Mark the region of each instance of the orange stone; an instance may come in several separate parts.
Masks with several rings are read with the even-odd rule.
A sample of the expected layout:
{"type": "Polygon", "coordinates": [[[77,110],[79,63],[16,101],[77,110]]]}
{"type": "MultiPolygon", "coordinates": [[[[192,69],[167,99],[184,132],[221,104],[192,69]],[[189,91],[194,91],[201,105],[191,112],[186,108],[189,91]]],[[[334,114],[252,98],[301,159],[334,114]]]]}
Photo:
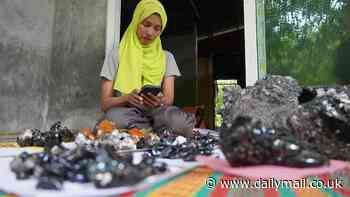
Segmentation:
{"type": "Polygon", "coordinates": [[[98,130],[103,130],[104,132],[111,133],[115,128],[116,130],[116,125],[111,121],[107,120],[104,120],[100,122],[97,127],[98,130]]]}
{"type": "Polygon", "coordinates": [[[81,131],[85,137],[86,137],[91,140],[95,140],[96,138],[91,129],[89,128],[82,128],[81,131]]]}
{"type": "Polygon", "coordinates": [[[145,136],[144,133],[144,132],[137,128],[133,128],[128,131],[128,132],[131,136],[136,137],[137,137],[141,138],[145,136]]]}

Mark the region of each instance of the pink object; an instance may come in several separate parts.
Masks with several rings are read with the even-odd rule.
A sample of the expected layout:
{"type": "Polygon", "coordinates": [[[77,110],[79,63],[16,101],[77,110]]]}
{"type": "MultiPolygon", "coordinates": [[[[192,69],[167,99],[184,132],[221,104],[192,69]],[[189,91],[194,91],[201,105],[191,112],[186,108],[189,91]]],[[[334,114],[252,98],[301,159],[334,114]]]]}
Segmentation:
{"type": "Polygon", "coordinates": [[[267,179],[272,178],[280,180],[296,180],[306,176],[315,175],[319,175],[324,174],[331,173],[335,171],[343,169],[350,166],[350,164],[346,162],[334,160],[331,160],[329,165],[319,167],[307,168],[297,168],[280,166],[272,165],[263,165],[240,167],[231,167],[229,163],[225,160],[212,157],[204,156],[197,156],[196,158],[198,162],[211,168],[216,171],[229,175],[233,175],[245,177],[254,180],[260,179],[262,178],[267,179]]]}

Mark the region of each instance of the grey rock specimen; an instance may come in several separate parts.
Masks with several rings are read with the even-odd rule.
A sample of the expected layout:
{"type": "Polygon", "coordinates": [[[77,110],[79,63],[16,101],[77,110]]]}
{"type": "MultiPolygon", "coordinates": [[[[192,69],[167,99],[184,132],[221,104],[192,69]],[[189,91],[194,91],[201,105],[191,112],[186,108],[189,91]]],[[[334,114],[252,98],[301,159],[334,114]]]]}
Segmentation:
{"type": "Polygon", "coordinates": [[[223,128],[230,128],[233,122],[237,116],[247,116],[261,121],[265,127],[273,128],[275,124],[279,124],[286,121],[285,118],[292,113],[298,108],[298,97],[302,89],[298,84],[296,80],[290,77],[272,76],[265,80],[258,80],[254,87],[249,87],[245,89],[227,88],[224,91],[224,103],[222,111],[223,123],[223,128]]]}

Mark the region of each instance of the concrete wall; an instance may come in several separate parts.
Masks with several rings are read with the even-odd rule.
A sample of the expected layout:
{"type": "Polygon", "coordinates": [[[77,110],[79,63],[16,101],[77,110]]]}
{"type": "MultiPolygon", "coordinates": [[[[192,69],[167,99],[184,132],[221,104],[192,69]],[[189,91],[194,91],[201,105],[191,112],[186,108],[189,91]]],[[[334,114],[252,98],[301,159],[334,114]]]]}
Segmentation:
{"type": "Polygon", "coordinates": [[[45,129],[54,121],[60,120],[73,128],[79,128],[83,126],[92,126],[99,115],[99,80],[98,75],[104,58],[106,13],[106,0],[13,0],[1,0],[0,5],[0,131],[11,131],[29,127],[45,129]]]}
{"type": "Polygon", "coordinates": [[[94,124],[98,115],[100,98],[99,73],[103,62],[105,50],[106,9],[106,1],[86,0],[55,0],[56,4],[53,31],[53,39],[51,63],[51,73],[49,94],[50,96],[49,102],[50,109],[48,113],[48,119],[50,122],[56,120],[63,120],[74,128],[86,127],[94,124]]]}

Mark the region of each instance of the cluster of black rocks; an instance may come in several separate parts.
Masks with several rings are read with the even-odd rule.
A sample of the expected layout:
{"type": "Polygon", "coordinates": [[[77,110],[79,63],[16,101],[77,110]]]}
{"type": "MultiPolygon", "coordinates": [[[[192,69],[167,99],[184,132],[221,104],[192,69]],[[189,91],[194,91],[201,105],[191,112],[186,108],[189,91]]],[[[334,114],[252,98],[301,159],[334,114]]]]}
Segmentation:
{"type": "Polygon", "coordinates": [[[214,149],[218,143],[218,139],[213,136],[214,135],[208,134],[202,134],[198,132],[194,132],[193,136],[186,138],[182,136],[177,136],[170,132],[163,132],[163,134],[160,134],[160,139],[159,143],[155,144],[150,152],[152,156],[157,157],[171,159],[182,159],[185,161],[195,161],[195,157],[198,155],[211,155],[214,149]]]}
{"type": "Polygon", "coordinates": [[[111,151],[107,148],[102,147],[94,151],[85,147],[78,147],[74,149],[68,149],[62,146],[55,146],[49,150],[47,148],[45,152],[30,154],[24,152],[12,160],[10,167],[15,174],[17,179],[27,179],[33,177],[38,179],[37,188],[42,189],[59,190],[63,188],[64,181],[68,181],[82,183],[87,183],[91,182],[98,188],[107,188],[134,184],[151,175],[161,173],[167,171],[167,164],[160,162],[156,162],[155,158],[151,157],[147,154],[143,155],[142,159],[138,163],[134,163],[132,155],[128,154],[121,155],[111,151]]]}
{"type": "Polygon", "coordinates": [[[63,142],[67,142],[74,141],[75,137],[73,132],[65,126],[62,126],[62,122],[58,121],[51,126],[49,131],[47,131],[43,132],[38,129],[26,129],[22,135],[17,137],[17,144],[22,147],[27,146],[53,147],[53,146],[61,144],[63,142]]]}
{"type": "MultiPolygon", "coordinates": [[[[187,161],[194,161],[196,155],[211,155],[218,142],[217,138],[209,134],[203,134],[196,132],[190,137],[184,137],[176,134],[169,129],[164,131],[159,135],[160,139],[153,144],[146,143],[142,137],[136,145],[138,149],[144,149],[145,151],[140,162],[135,164],[132,153],[134,149],[119,150],[110,145],[113,141],[110,143],[98,143],[98,141],[91,141],[85,138],[81,138],[82,134],[78,134],[75,140],[76,144],[75,148],[67,148],[61,144],[63,137],[59,137],[66,128],[59,123],[53,125],[48,133],[53,133],[57,134],[55,140],[47,141],[44,143],[32,143],[39,141],[33,136],[41,136],[41,134],[35,134],[30,138],[24,134],[18,141],[24,145],[37,145],[45,147],[44,152],[29,154],[25,152],[16,157],[11,161],[10,168],[16,175],[16,179],[38,178],[37,188],[42,189],[59,190],[63,188],[64,181],[83,183],[87,183],[91,182],[98,188],[105,188],[129,185],[134,185],[149,176],[165,172],[168,169],[166,163],[156,161],[157,158],[180,159],[187,161]],[[79,143],[77,143],[78,136],[80,136],[79,143]]],[[[44,139],[48,140],[48,138],[39,138],[44,139]]]]}
{"type": "Polygon", "coordinates": [[[221,132],[221,146],[224,153],[231,166],[241,166],[252,165],[267,164],[287,166],[298,167],[314,167],[323,165],[328,162],[328,158],[316,151],[312,145],[296,139],[291,136],[280,135],[273,129],[264,127],[261,121],[252,119],[252,118],[245,116],[238,116],[229,130],[225,130],[221,132]]]}
{"type": "Polygon", "coordinates": [[[318,87],[303,87],[299,86],[296,80],[290,77],[278,76],[269,76],[264,79],[259,81],[253,86],[245,89],[233,88],[226,88],[224,92],[224,104],[222,110],[223,124],[220,130],[221,139],[220,144],[227,159],[232,165],[274,164],[300,167],[315,166],[327,163],[327,159],[350,160],[350,86],[318,87]],[[266,131],[274,131],[273,134],[266,131]]]}

